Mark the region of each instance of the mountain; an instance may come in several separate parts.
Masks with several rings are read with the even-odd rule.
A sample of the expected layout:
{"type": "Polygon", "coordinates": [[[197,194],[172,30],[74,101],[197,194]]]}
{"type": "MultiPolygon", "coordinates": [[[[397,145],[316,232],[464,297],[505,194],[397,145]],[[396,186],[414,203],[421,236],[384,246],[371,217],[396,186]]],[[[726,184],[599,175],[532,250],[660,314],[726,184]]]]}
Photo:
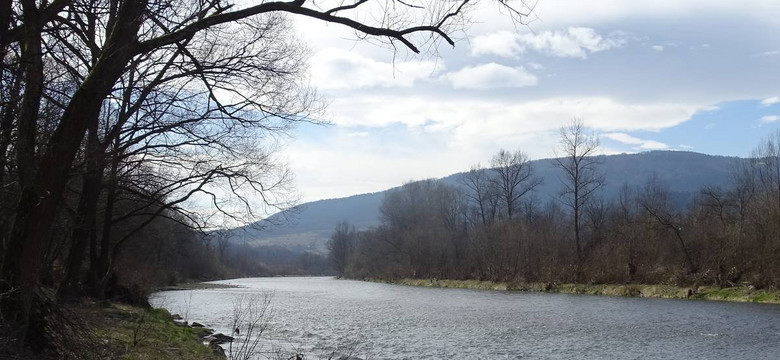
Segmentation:
{"type": "Polygon", "coordinates": [[[253,245],[274,246],[280,246],[303,252],[307,250],[319,252],[325,252],[325,242],[331,235],[337,223],[346,220],[359,229],[364,229],[378,224],[377,216],[379,207],[385,192],[377,192],[341,198],[321,200],[302,204],[299,209],[291,214],[280,214],[274,215],[261,223],[234,229],[232,239],[237,242],[245,242],[253,245]]]}
{"type": "MultiPolygon", "coordinates": [[[[706,185],[725,187],[729,187],[731,170],[744,159],[733,157],[714,156],[691,152],[673,151],[655,151],[636,154],[625,154],[604,156],[602,166],[606,181],[602,194],[607,199],[615,198],[623,184],[641,185],[654,174],[668,185],[678,205],[686,204],[701,187],[706,185]]],[[[321,252],[325,252],[325,244],[338,222],[346,220],[360,230],[379,224],[379,206],[386,191],[334,199],[321,200],[303,204],[300,211],[288,221],[281,215],[273,215],[267,222],[283,224],[270,226],[263,230],[256,229],[252,226],[235,229],[233,239],[239,242],[246,242],[253,245],[280,246],[299,251],[307,250],[321,252]]],[[[536,175],[543,178],[543,183],[536,190],[536,195],[542,203],[557,198],[561,188],[560,169],[554,168],[551,158],[531,161],[536,175]]],[[[440,179],[449,184],[458,185],[459,173],[440,179]]]]}

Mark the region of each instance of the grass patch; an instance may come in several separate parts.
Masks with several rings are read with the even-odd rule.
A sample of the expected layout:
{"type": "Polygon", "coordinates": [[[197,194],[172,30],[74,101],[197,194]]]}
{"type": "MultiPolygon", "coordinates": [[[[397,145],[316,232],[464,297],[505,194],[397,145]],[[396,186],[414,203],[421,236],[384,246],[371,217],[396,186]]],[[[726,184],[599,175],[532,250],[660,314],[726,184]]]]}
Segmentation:
{"type": "Polygon", "coordinates": [[[692,297],[697,299],[744,302],[771,303],[780,304],[780,291],[766,289],[756,290],[746,287],[730,287],[726,288],[710,287],[699,287],[696,292],[692,297]]]}
{"type": "Polygon", "coordinates": [[[237,288],[241,287],[237,285],[225,284],[212,283],[196,282],[184,282],[176,285],[163,287],[157,290],[162,291],[185,290],[217,289],[237,288]]]}
{"type": "Polygon", "coordinates": [[[394,283],[411,286],[435,287],[450,288],[485,290],[507,290],[509,286],[505,283],[500,283],[484,281],[472,280],[427,279],[410,279],[401,279],[394,283]]]}
{"type": "Polygon", "coordinates": [[[163,309],[146,309],[120,304],[111,303],[104,306],[96,304],[79,305],[72,310],[84,321],[86,325],[105,347],[102,351],[113,355],[112,358],[134,360],[159,359],[185,359],[202,360],[223,359],[201,342],[201,338],[207,330],[178,325],[174,322],[170,313],[163,309]]]}

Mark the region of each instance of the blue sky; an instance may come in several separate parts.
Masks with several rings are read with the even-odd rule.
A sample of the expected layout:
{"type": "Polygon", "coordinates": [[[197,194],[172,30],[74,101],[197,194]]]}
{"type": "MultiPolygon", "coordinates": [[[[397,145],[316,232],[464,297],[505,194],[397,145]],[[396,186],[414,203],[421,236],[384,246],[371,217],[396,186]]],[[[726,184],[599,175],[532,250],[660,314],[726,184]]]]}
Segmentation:
{"type": "MultiPolygon", "coordinates": [[[[763,105],[760,101],[750,100],[744,100],[721,103],[717,105],[718,109],[699,113],[679,125],[656,132],[638,131],[631,134],[641,138],[652,138],[675,149],[687,150],[711,154],[746,157],[762,138],[774,131],[780,130],[780,122],[761,122],[761,118],[774,115],[780,113],[780,105],[763,105]]],[[[611,147],[618,148],[622,145],[608,139],[602,139],[603,143],[611,147]]]]}
{"type": "Polygon", "coordinates": [[[473,23],[454,48],[442,44],[436,52],[418,56],[363,41],[354,41],[354,34],[343,28],[295,18],[297,34],[311,49],[311,83],[330,104],[323,117],[333,124],[327,127],[307,125],[297,128],[283,153],[296,175],[297,187],[305,201],[383,190],[413,179],[439,177],[468,169],[473,164],[486,161],[501,148],[526,151],[532,159],[552,157],[559,127],[579,116],[602,141],[602,154],[656,150],[686,150],[718,155],[747,156],[763,137],[780,128],[780,12],[780,0],[721,1],[687,0],[622,1],[614,0],[540,0],[528,26],[515,26],[492,6],[477,8],[472,15],[473,23]]]}

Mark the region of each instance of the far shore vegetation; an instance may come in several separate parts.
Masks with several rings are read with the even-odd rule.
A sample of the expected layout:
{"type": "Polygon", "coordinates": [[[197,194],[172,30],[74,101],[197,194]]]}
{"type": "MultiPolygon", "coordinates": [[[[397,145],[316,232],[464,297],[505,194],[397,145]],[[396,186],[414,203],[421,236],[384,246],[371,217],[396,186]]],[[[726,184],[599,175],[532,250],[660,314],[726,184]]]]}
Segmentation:
{"type": "Polygon", "coordinates": [[[403,278],[390,280],[378,279],[363,279],[367,281],[410,286],[502,291],[515,291],[596,295],[651,298],[704,300],[780,304],[780,290],[774,289],[763,289],[759,290],[748,286],[722,288],[715,286],[707,286],[685,287],[670,285],[625,284],[564,284],[542,283],[512,283],[472,280],[422,279],[403,278]]]}
{"type": "Polygon", "coordinates": [[[476,166],[459,176],[459,185],[436,180],[414,181],[387,192],[380,206],[380,226],[359,231],[345,221],[337,226],[328,244],[330,261],[341,277],[360,279],[376,279],[410,285],[614,295],[777,303],[780,279],[780,131],[765,138],[747,159],[735,159],[729,187],[704,186],[694,193],[678,194],[666,181],[662,169],[655,175],[634,184],[622,184],[616,194],[603,195],[604,169],[594,150],[600,145],[596,136],[585,131],[582,121],[576,119],[561,129],[558,156],[552,164],[560,170],[560,192],[558,198],[542,199],[535,195],[535,189],[541,182],[524,152],[499,151],[490,161],[489,167],[476,166]]]}

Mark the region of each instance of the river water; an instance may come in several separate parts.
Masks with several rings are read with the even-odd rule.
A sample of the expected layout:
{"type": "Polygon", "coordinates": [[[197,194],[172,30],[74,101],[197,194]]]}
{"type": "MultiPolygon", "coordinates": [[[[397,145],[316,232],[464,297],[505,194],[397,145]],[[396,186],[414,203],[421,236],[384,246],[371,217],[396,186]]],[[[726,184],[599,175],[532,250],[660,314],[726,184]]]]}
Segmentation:
{"type": "Polygon", "coordinates": [[[256,294],[272,294],[269,328],[263,335],[263,351],[280,348],[305,352],[308,358],[328,357],[333,352],[349,352],[361,359],[505,359],[531,358],[552,359],[780,359],[780,305],[613,297],[601,296],[423,288],[334,279],[326,277],[286,277],[237,279],[214,282],[239,286],[235,288],[158,292],[152,298],[153,305],[166,308],[173,313],[186,314],[187,318],[229,335],[235,299],[256,294]]]}

